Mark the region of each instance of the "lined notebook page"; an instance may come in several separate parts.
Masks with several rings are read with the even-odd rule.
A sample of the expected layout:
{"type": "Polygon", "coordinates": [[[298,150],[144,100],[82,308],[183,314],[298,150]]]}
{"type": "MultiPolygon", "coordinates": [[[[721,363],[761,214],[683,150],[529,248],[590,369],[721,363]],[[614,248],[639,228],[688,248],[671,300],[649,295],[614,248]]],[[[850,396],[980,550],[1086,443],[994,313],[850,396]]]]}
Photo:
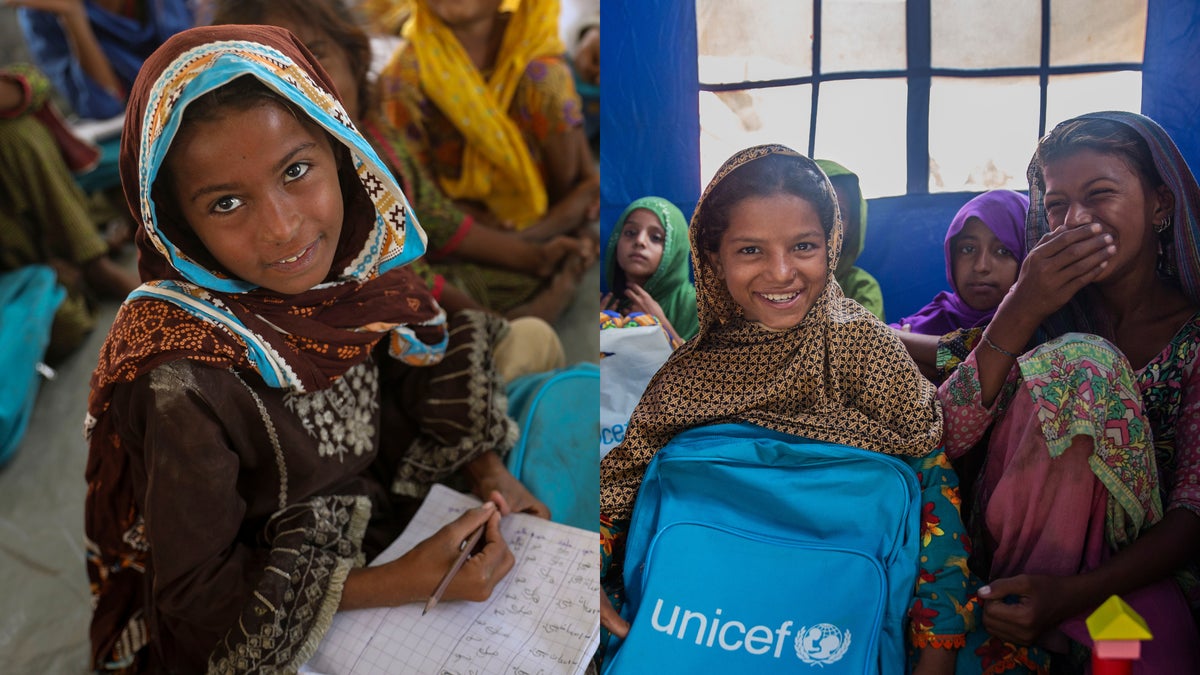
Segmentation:
{"type": "MultiPolygon", "coordinates": [[[[316,654],[300,671],[330,675],[377,675],[400,673],[515,675],[523,673],[583,673],[599,642],[599,547],[596,533],[518,513],[501,519],[501,531],[517,562],[486,602],[442,601],[421,617],[422,604],[337,613],[316,654]]],[[[407,528],[371,565],[377,565],[399,557],[466,510],[480,505],[479,499],[436,484],[407,528]]]]}

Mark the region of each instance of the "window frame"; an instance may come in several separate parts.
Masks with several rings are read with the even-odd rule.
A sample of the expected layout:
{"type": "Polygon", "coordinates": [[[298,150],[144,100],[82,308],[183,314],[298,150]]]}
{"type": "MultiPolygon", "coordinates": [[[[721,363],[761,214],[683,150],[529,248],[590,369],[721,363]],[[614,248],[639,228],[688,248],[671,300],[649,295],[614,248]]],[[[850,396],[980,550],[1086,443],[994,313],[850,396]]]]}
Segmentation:
{"type": "MultiPolygon", "coordinates": [[[[1051,23],[1052,0],[1041,0],[1039,65],[1033,66],[977,69],[933,67],[931,38],[932,0],[907,0],[905,4],[905,28],[907,68],[901,69],[823,73],[821,67],[822,25],[822,0],[811,0],[813,12],[812,75],[769,80],[714,83],[698,82],[699,92],[746,91],[771,88],[808,85],[812,88],[807,154],[814,157],[821,84],[825,82],[877,79],[904,79],[908,87],[906,111],[906,195],[929,194],[929,104],[932,79],[942,77],[980,79],[1037,76],[1039,91],[1038,138],[1046,133],[1047,98],[1050,78],[1054,76],[1132,71],[1140,73],[1144,72],[1144,57],[1142,62],[1115,62],[1054,66],[1050,65],[1051,23]]],[[[1146,13],[1149,18],[1149,0],[1146,13]]]]}

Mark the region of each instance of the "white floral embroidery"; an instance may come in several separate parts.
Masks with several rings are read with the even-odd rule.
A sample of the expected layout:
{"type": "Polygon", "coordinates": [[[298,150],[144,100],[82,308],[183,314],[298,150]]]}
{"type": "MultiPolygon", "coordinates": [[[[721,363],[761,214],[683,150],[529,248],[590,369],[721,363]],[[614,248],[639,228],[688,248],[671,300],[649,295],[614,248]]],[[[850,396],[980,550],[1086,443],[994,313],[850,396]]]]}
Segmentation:
{"type": "Polygon", "coordinates": [[[318,441],[318,452],[322,457],[335,456],[342,461],[348,451],[357,457],[374,448],[375,421],[379,407],[377,370],[372,363],[363,363],[353,367],[326,389],[308,393],[291,392],[285,395],[284,404],[297,416],[308,433],[318,441]]]}

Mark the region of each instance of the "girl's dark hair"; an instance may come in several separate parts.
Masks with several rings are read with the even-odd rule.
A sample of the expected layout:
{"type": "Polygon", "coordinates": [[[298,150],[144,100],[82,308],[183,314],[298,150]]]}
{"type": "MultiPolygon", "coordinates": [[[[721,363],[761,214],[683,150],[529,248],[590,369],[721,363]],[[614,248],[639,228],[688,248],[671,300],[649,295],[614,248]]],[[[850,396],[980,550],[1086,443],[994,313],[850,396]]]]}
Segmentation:
{"type": "Polygon", "coordinates": [[[1101,118],[1084,118],[1069,120],[1058,125],[1039,142],[1032,164],[1029,178],[1032,184],[1045,193],[1044,168],[1049,163],[1083,149],[1088,149],[1105,154],[1116,155],[1123,158],[1149,189],[1157,188],[1163,181],[1155,165],[1153,156],[1145,140],[1132,128],[1124,124],[1101,118]]]}
{"type": "Polygon", "coordinates": [[[832,232],[836,218],[836,199],[825,176],[813,162],[784,154],[772,154],[753,160],[735,169],[712,189],[698,209],[695,221],[697,245],[704,251],[717,252],[721,238],[728,226],[730,213],[737,204],[749,197],[769,197],[784,193],[797,196],[813,205],[820,218],[823,229],[827,236],[832,232]]]}
{"type": "MultiPolygon", "coordinates": [[[[355,79],[357,92],[338,92],[344,100],[355,99],[360,116],[373,105],[368,76],[372,56],[369,38],[364,30],[361,18],[343,0],[215,0],[212,24],[263,24],[265,18],[287,16],[292,18],[296,23],[311,26],[325,33],[346,52],[347,60],[355,79]]],[[[319,60],[323,55],[314,54],[319,60]]]]}

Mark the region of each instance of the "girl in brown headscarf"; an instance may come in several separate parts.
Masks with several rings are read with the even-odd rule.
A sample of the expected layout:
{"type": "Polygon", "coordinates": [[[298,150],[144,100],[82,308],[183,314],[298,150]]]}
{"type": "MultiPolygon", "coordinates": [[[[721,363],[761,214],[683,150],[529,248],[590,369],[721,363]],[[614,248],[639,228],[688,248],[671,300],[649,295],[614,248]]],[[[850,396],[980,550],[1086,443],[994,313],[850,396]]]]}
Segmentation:
{"type": "MultiPolygon", "coordinates": [[[[842,233],[832,186],[813,161],[784,146],[755,146],[734,156],[721,167],[702,196],[690,228],[700,327],[698,335],[674,352],[650,382],[631,419],[624,441],[601,461],[601,525],[606,587],[619,590],[623,539],[645,469],[658,450],[687,428],[739,420],[788,434],[915,458],[928,486],[934,473],[949,470],[940,453],[926,458],[939,446],[943,422],[934,387],[920,375],[892,330],[858,304],[845,298],[834,280],[842,233]]],[[[604,599],[603,624],[619,636],[628,627],[604,599]]],[[[929,632],[930,641],[917,646],[957,646],[964,631],[962,621],[945,641],[929,632]]],[[[965,576],[954,582],[960,598],[965,576]]],[[[953,520],[942,515],[945,532],[953,520]]],[[[922,503],[930,501],[932,492],[926,490],[922,503]]]]}
{"type": "Polygon", "coordinates": [[[445,597],[484,599],[512,565],[512,556],[499,534],[497,511],[546,509],[504,469],[499,456],[516,438],[490,358],[499,324],[478,312],[446,316],[406,264],[424,252],[425,238],[396,182],[347,116],[324,70],[296,38],[278,28],[228,26],[188,30],[171,39],[147,61],[133,89],[122,145],[122,180],[133,213],[137,214],[141,285],[124,304],[101,351],[89,401],[86,528],[95,609],[91,628],[94,668],[148,671],[292,672],[312,654],[337,610],[424,600],[450,566],[468,532],[486,522],[485,547],[455,578],[445,597]],[[485,503],[390,564],[364,569],[361,563],[393,539],[428,486],[462,469],[485,503]]]}

